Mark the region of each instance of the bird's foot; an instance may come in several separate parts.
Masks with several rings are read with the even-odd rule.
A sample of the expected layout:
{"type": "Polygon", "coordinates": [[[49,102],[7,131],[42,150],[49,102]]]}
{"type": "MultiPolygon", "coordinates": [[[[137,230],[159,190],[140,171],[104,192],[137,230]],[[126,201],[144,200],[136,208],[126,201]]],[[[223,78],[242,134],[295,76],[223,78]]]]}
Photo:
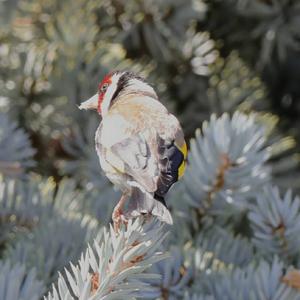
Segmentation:
{"type": "Polygon", "coordinates": [[[114,229],[115,232],[118,233],[120,228],[122,224],[122,223],[126,225],[128,224],[128,220],[123,213],[122,210],[117,208],[113,212],[112,217],[114,229]]]}

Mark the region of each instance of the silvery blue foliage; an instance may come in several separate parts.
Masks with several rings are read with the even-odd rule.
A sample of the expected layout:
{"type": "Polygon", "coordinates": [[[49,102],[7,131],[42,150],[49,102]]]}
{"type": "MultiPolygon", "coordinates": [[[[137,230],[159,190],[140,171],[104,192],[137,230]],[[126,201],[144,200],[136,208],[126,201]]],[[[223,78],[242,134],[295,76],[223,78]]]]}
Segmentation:
{"type": "Polygon", "coordinates": [[[45,221],[34,229],[31,233],[18,240],[18,242],[10,248],[5,255],[15,262],[19,262],[30,268],[35,265],[38,277],[42,279],[48,285],[58,278],[58,271],[62,270],[69,262],[73,262],[79,258],[81,253],[86,247],[87,243],[92,240],[92,238],[96,236],[96,232],[97,227],[94,220],[89,219],[88,217],[67,219],[61,218],[57,215],[53,219],[45,221]],[[49,239],[49,237],[56,237],[49,239]]]}
{"type": "Polygon", "coordinates": [[[56,186],[52,179],[44,180],[38,178],[30,178],[26,181],[22,181],[4,178],[0,180],[0,218],[9,220],[13,223],[25,224],[28,227],[34,227],[39,221],[51,219],[56,214],[67,215],[71,213],[74,215],[81,212],[81,207],[80,205],[86,194],[76,190],[74,181],[70,180],[62,180],[58,188],[56,190],[56,186]]]}
{"type": "MultiPolygon", "coordinates": [[[[47,286],[56,278],[57,271],[62,270],[68,261],[72,261],[45,299],[49,300],[76,299],[129,299],[133,298],[154,299],[161,298],[174,299],[211,300],[260,299],[261,295],[274,299],[297,299],[279,297],[294,297],[294,290],[280,279],[284,276],[283,265],[276,257],[271,263],[260,259],[255,254],[255,248],[249,238],[233,235],[232,228],[238,219],[230,219],[231,225],[206,223],[202,228],[195,214],[198,209],[217,208],[221,216],[227,213],[222,204],[206,207],[204,198],[190,198],[189,202],[183,201],[187,195],[191,196],[189,189],[196,193],[196,187],[204,195],[225,202],[231,197],[242,205],[244,217],[248,214],[256,247],[262,249],[257,241],[262,238],[261,228],[254,222],[266,215],[275,221],[278,216],[291,218],[288,224],[291,233],[297,232],[297,213],[299,209],[299,199],[292,200],[291,195],[287,194],[284,201],[279,198],[274,202],[275,192],[271,189],[253,199],[254,195],[269,178],[269,171],[264,165],[269,153],[265,146],[264,129],[254,121],[254,117],[237,113],[230,119],[227,114],[218,119],[213,116],[210,123],[203,126],[203,137],[199,136],[193,143],[186,177],[183,184],[177,186],[170,194],[168,201],[172,203],[175,224],[172,228],[172,237],[168,246],[171,250],[170,257],[164,260],[162,241],[165,235],[162,225],[158,221],[144,222],[142,218],[130,222],[117,233],[111,227],[108,232],[104,228],[94,242],[81,257],[77,265],[73,265],[85,247],[86,243],[96,236],[97,225],[93,217],[99,217],[107,222],[113,205],[110,189],[107,184],[102,186],[102,192],[94,187],[94,183],[83,192],[76,189],[76,181],[63,179],[57,189],[51,181],[30,180],[22,183],[11,180],[4,180],[0,185],[1,196],[0,200],[2,218],[14,216],[13,220],[24,220],[31,226],[24,228],[29,231],[6,251],[6,257],[25,264],[28,270],[35,266],[39,275],[47,286]],[[210,178],[210,182],[203,184],[202,178],[210,178]],[[197,210],[190,210],[194,205],[197,210]],[[219,138],[220,133],[224,139],[219,138]]],[[[294,249],[298,246],[296,236],[292,234],[294,249]]],[[[231,215],[240,215],[241,210],[230,210],[231,215]]]]}
{"type": "Polygon", "coordinates": [[[217,225],[208,230],[204,230],[200,232],[197,237],[196,244],[203,252],[208,252],[212,253],[212,257],[221,261],[227,264],[231,264],[242,267],[247,265],[254,257],[254,251],[253,246],[249,240],[240,236],[234,236],[232,232],[221,227],[217,225]]]}
{"type": "Polygon", "coordinates": [[[219,119],[214,115],[211,117],[210,122],[203,122],[202,131],[197,130],[195,139],[192,140],[188,158],[189,164],[184,177],[184,181],[186,188],[186,199],[190,205],[202,211],[209,209],[215,213],[223,211],[226,204],[236,203],[240,205],[246,197],[254,194],[269,178],[270,174],[269,170],[264,164],[269,156],[269,151],[265,147],[265,132],[263,127],[255,122],[255,115],[247,116],[236,111],[230,119],[229,114],[223,114],[219,119]]]}
{"type": "Polygon", "coordinates": [[[42,283],[36,279],[36,274],[34,268],[27,272],[25,266],[18,264],[13,265],[8,261],[0,261],[0,300],[38,300],[42,295],[44,288],[42,283]]]}
{"type": "Polygon", "coordinates": [[[66,270],[66,280],[61,274],[58,281],[58,287],[53,286],[53,290],[48,295],[45,299],[50,300],[67,300],[80,299],[84,300],[101,299],[130,299],[133,297],[139,297],[143,298],[143,293],[151,290],[151,286],[144,281],[158,277],[156,274],[144,273],[152,264],[163,259],[167,255],[157,251],[166,235],[164,231],[164,226],[156,220],[143,224],[142,216],[134,221],[129,220],[127,226],[123,226],[117,234],[111,226],[109,230],[104,229],[101,236],[98,241],[94,241],[93,247],[89,246],[86,252],[82,254],[77,266],[71,265],[71,271],[66,270]]]}
{"type": "Polygon", "coordinates": [[[0,233],[0,240],[2,243],[13,238],[13,233],[16,235],[21,232],[28,232],[37,225],[40,220],[45,216],[49,217],[53,216],[53,205],[47,201],[50,191],[43,193],[42,183],[38,183],[35,181],[31,181],[27,183],[11,179],[0,179],[0,224],[1,228],[0,233]]]}
{"type": "Polygon", "coordinates": [[[196,33],[194,29],[188,31],[188,37],[183,49],[183,52],[187,59],[189,58],[192,69],[195,74],[204,76],[209,74],[211,71],[211,66],[215,61],[218,56],[218,52],[215,48],[215,44],[213,40],[211,40],[208,32],[196,33]]]}
{"type": "Polygon", "coordinates": [[[266,186],[263,192],[257,195],[256,204],[251,206],[249,217],[254,234],[253,241],[258,248],[266,253],[271,253],[280,254],[285,256],[294,255],[299,253],[300,241],[299,235],[300,225],[300,200],[298,196],[293,199],[291,190],[287,191],[284,196],[281,196],[278,187],[266,186]]]}
{"type": "Polygon", "coordinates": [[[289,286],[282,281],[282,277],[284,276],[284,264],[275,257],[271,263],[264,261],[260,262],[257,267],[250,265],[246,268],[242,269],[236,269],[216,275],[217,276],[212,275],[208,284],[210,290],[209,294],[213,296],[213,299],[231,300],[238,299],[248,300],[257,299],[265,299],[280,300],[284,299],[289,300],[296,300],[300,299],[299,292],[295,289],[289,286]]]}
{"type": "Polygon", "coordinates": [[[19,129],[17,123],[10,120],[6,114],[0,112],[0,173],[12,176],[17,176],[23,174],[26,168],[34,166],[34,162],[33,157],[35,150],[31,146],[28,136],[22,129],[19,129]]]}
{"type": "Polygon", "coordinates": [[[18,181],[11,179],[2,178],[0,181],[0,214],[1,218],[11,215],[15,215],[20,221],[24,220],[36,220],[41,214],[43,209],[40,203],[45,200],[46,197],[42,197],[41,193],[37,193],[38,188],[32,181],[32,184],[28,185],[23,182],[18,181]]]}
{"type": "Polygon", "coordinates": [[[183,299],[186,300],[214,300],[216,299],[212,296],[208,295],[204,295],[192,294],[186,293],[183,299]]]}
{"type": "Polygon", "coordinates": [[[120,192],[113,189],[111,185],[108,184],[100,189],[96,187],[92,187],[91,189],[87,191],[84,198],[79,201],[82,211],[90,215],[96,219],[103,224],[108,224],[111,220],[112,211],[120,198],[120,192]]]}
{"type": "Polygon", "coordinates": [[[60,270],[72,260],[77,260],[89,241],[95,237],[98,228],[96,220],[84,212],[81,205],[84,201],[86,194],[77,191],[73,180],[62,180],[58,188],[55,185],[51,180],[45,180],[31,179],[25,182],[9,179],[0,182],[0,229],[1,227],[0,240],[2,243],[12,240],[9,247],[5,252],[5,257],[15,262],[20,262],[29,269],[35,267],[39,278],[43,279],[44,283],[48,284],[57,278],[59,269],[60,270]]]}
{"type": "Polygon", "coordinates": [[[288,192],[284,197],[274,188],[262,188],[270,178],[280,187],[299,187],[298,155],[291,156],[296,141],[272,132],[275,116],[268,113],[270,109],[266,94],[279,106],[293,128],[300,128],[292,117],[299,108],[295,100],[299,93],[298,74],[300,3],[295,0],[147,0],[133,1],[53,0],[39,1],[0,0],[0,109],[16,117],[29,131],[38,151],[39,164],[34,170],[43,174],[55,174],[56,183],[39,178],[32,180],[31,175],[21,176],[26,182],[8,180],[5,176],[23,175],[33,164],[33,154],[27,135],[8,119],[6,115],[0,113],[0,172],[4,177],[0,182],[0,256],[15,263],[0,263],[0,300],[39,300],[41,295],[32,267],[36,268],[36,277],[42,280],[46,290],[59,273],[63,273],[46,298],[59,300],[159,298],[165,300],[300,300],[300,291],[292,288],[292,284],[300,289],[299,254],[299,200],[288,192]],[[99,122],[97,114],[81,114],[76,105],[96,91],[97,85],[105,73],[115,68],[137,70],[149,80],[164,103],[177,114],[188,138],[211,113],[245,111],[246,115],[238,113],[211,118],[210,123],[205,122],[192,144],[186,176],[169,195],[167,202],[175,223],[169,230],[171,237],[167,245],[162,244],[164,234],[158,222],[131,221],[117,234],[111,229],[99,229],[99,225],[110,222],[112,210],[119,196],[101,175],[98,158],[94,149],[94,134],[99,122]],[[267,89],[254,71],[270,66],[264,70],[267,89]],[[258,119],[266,124],[266,130],[248,113],[253,109],[259,112],[258,119]],[[283,280],[290,267],[295,270],[294,282],[283,280]],[[74,180],[61,180],[60,174],[70,176],[74,180]],[[170,249],[170,258],[163,260],[164,254],[170,249]],[[86,244],[95,239],[95,243],[90,247],[86,244]],[[287,149],[290,154],[281,156],[287,149]]]}
{"type": "Polygon", "coordinates": [[[185,38],[185,31],[189,24],[192,18],[201,21],[205,15],[206,9],[205,3],[199,0],[196,4],[189,0],[187,1],[179,0],[159,2],[153,0],[142,2],[132,2],[120,1],[119,5],[125,13],[122,19],[123,26],[127,25],[126,29],[122,35],[124,39],[124,45],[127,50],[147,52],[156,60],[161,63],[171,63],[182,49],[180,42],[185,38]],[[147,22],[142,21],[148,16],[147,22]]]}
{"type": "Polygon", "coordinates": [[[237,0],[236,3],[237,11],[240,15],[249,20],[253,19],[258,20],[257,27],[253,29],[252,36],[255,37],[259,37],[262,41],[260,59],[262,63],[270,63],[272,52],[276,52],[276,55],[283,61],[287,56],[289,50],[299,48],[299,33],[296,29],[299,23],[299,3],[296,1],[279,1],[273,0],[266,2],[255,0],[237,0]]]}
{"type": "Polygon", "coordinates": [[[195,273],[193,262],[193,253],[182,253],[182,249],[178,247],[173,246],[170,250],[170,257],[166,259],[155,264],[151,269],[151,272],[162,275],[159,279],[150,281],[151,285],[153,286],[153,290],[147,293],[143,294],[145,298],[156,299],[164,299],[166,298],[170,300],[181,299],[191,283],[194,277],[195,273]],[[187,257],[189,254],[190,258],[187,257]]]}

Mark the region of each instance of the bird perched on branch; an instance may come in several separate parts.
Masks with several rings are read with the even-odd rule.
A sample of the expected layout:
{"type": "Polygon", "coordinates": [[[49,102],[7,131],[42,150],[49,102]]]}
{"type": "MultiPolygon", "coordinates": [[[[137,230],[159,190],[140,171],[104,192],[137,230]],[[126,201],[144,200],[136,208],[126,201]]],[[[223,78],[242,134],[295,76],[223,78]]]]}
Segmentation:
{"type": "Polygon", "coordinates": [[[116,229],[122,221],[140,214],[151,214],[156,216],[161,220],[172,225],[172,218],[164,199],[169,189],[184,173],[187,150],[182,129],[178,121],[159,101],[156,92],[143,78],[131,72],[125,71],[115,71],[105,76],[98,88],[98,93],[80,105],[79,109],[96,109],[102,117],[102,121],[97,129],[95,137],[96,149],[103,170],[110,181],[122,191],[121,199],[114,209],[112,217],[116,229]]]}

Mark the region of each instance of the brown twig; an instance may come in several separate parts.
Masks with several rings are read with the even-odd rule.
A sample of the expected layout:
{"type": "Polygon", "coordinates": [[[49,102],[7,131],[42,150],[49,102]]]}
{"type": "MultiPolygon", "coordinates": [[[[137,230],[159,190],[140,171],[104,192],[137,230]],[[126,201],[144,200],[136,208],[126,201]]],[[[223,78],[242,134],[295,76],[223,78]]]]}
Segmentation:
{"type": "Polygon", "coordinates": [[[299,290],[300,292],[300,271],[295,269],[293,270],[288,271],[286,275],[282,277],[281,281],[291,287],[299,290]]]}
{"type": "MultiPolygon", "coordinates": [[[[221,163],[217,171],[217,173],[215,181],[210,191],[208,191],[206,201],[208,205],[207,205],[206,209],[207,209],[212,206],[213,199],[215,194],[223,188],[225,183],[225,174],[226,172],[229,168],[237,166],[237,164],[233,162],[230,161],[228,154],[224,153],[221,156],[221,163]]],[[[201,218],[205,213],[206,212],[202,209],[198,209],[198,212],[201,218]]]]}
{"type": "MultiPolygon", "coordinates": [[[[118,272],[114,272],[110,275],[115,276],[124,270],[133,266],[137,263],[143,261],[145,257],[146,254],[141,254],[143,255],[138,255],[134,257],[127,262],[122,262],[120,268],[118,272]]],[[[99,287],[101,282],[100,277],[98,272],[96,272],[92,274],[91,281],[91,294],[95,294],[99,287]]],[[[127,247],[127,249],[126,253],[131,249],[136,246],[139,245],[139,241],[133,241],[133,243],[127,247]]],[[[109,260],[108,265],[106,270],[106,274],[110,272],[110,266],[114,260],[110,259],[109,260]]],[[[114,287],[110,287],[110,291],[113,291],[114,287]]]]}
{"type": "Polygon", "coordinates": [[[16,162],[4,161],[0,161],[0,168],[1,172],[7,175],[18,175],[22,173],[23,171],[23,169],[20,163],[15,161],[16,162]]]}
{"type": "Polygon", "coordinates": [[[274,228],[270,223],[266,224],[272,228],[272,233],[273,235],[277,235],[282,243],[282,245],[281,247],[283,251],[286,251],[288,247],[288,242],[284,234],[286,229],[285,225],[282,220],[278,225],[278,226],[274,228]]]}
{"type": "Polygon", "coordinates": [[[100,283],[99,273],[97,272],[92,274],[91,283],[91,293],[94,294],[95,294],[99,287],[100,283]]]}

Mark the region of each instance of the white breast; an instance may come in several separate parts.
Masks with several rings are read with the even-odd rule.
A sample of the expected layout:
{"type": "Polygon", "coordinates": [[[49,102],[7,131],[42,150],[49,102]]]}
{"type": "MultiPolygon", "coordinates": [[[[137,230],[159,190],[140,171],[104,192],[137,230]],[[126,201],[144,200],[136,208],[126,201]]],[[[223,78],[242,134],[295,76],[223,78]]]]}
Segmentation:
{"type": "MultiPolygon", "coordinates": [[[[123,162],[110,151],[110,146],[119,141],[124,137],[124,133],[119,132],[115,126],[125,125],[124,122],[122,124],[119,117],[117,122],[115,118],[107,119],[107,120],[103,119],[102,122],[98,128],[95,137],[96,149],[99,159],[101,167],[108,179],[119,189],[123,191],[127,190],[131,187],[128,186],[126,173],[124,175],[124,166],[123,162]],[[115,166],[112,166],[107,158],[114,160],[115,166]]],[[[124,127],[118,127],[122,129],[124,127]]]]}
{"type": "Polygon", "coordinates": [[[128,137],[130,135],[128,131],[128,128],[130,128],[130,123],[125,120],[121,115],[113,114],[115,115],[110,115],[102,120],[102,129],[100,135],[100,141],[102,146],[106,148],[110,148],[113,145],[128,137]]]}

